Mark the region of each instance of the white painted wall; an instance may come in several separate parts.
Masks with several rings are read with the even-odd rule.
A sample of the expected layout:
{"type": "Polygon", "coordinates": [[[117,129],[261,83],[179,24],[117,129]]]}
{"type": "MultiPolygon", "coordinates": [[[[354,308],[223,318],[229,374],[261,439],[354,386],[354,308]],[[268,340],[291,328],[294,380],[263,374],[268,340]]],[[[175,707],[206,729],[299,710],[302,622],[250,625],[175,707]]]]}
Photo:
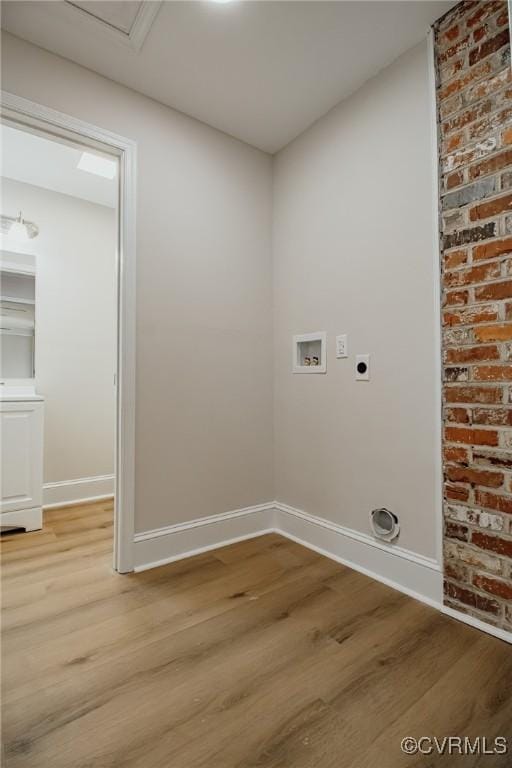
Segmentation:
{"type": "MultiPolygon", "coordinates": [[[[2,177],[2,209],[12,214],[21,209],[28,219],[37,223],[41,234],[32,243],[36,253],[36,336],[35,359],[37,392],[45,396],[44,461],[44,484],[113,474],[115,407],[113,380],[115,368],[115,328],[116,306],[115,285],[116,213],[112,208],[2,177]]],[[[73,499],[74,489],[67,489],[68,499],[73,499]]]]}
{"type": "Polygon", "coordinates": [[[368,513],[375,506],[386,505],[401,515],[401,546],[431,558],[436,555],[437,424],[437,366],[431,126],[426,43],[412,49],[272,159],[206,126],[7,34],[3,36],[3,88],[139,141],[138,196],[136,530],[142,531],[275,499],[358,531],[369,532],[368,513]],[[292,375],[291,334],[322,330],[328,331],[327,375],[292,375]],[[354,382],[354,353],[372,354],[372,380],[368,383],[354,382]],[[350,359],[335,360],[334,336],[348,332],[350,359]],[[272,360],[272,290],[274,299],[275,356],[272,360]],[[270,248],[273,210],[274,266],[270,248]]]}
{"type": "Polygon", "coordinates": [[[6,90],[138,141],[137,293],[136,530],[140,531],[268,501],[273,495],[271,206],[272,158],[205,125],[8,34],[2,34],[2,87],[6,90]]]}
{"type": "Polygon", "coordinates": [[[275,405],[276,498],[280,501],[361,532],[370,532],[368,514],[374,507],[387,506],[401,517],[400,546],[434,558],[439,525],[436,515],[436,460],[439,450],[437,434],[437,348],[434,261],[433,174],[427,43],[413,48],[275,156],[274,201],[275,405]],[[291,335],[320,330],[328,332],[327,375],[293,375],[291,371],[291,335]],[[354,354],[371,354],[371,382],[355,382],[354,354]],[[335,335],[348,333],[350,358],[335,359],[335,335]]]}

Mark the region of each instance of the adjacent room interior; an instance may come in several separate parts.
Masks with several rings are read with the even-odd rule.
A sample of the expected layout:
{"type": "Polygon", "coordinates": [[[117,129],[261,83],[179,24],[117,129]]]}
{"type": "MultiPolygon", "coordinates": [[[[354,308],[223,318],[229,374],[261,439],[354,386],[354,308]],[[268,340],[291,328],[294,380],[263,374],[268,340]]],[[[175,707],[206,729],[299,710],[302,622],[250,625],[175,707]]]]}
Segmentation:
{"type": "Polygon", "coordinates": [[[103,501],[114,496],[115,403],[117,290],[116,281],[118,178],[116,158],[108,158],[48,134],[27,132],[4,122],[0,129],[3,157],[1,173],[2,205],[13,216],[2,216],[2,365],[0,376],[3,387],[20,393],[5,415],[4,428],[22,421],[19,409],[33,408],[34,419],[41,422],[34,438],[32,475],[43,476],[26,499],[18,486],[26,468],[15,450],[6,452],[5,481],[13,483],[13,489],[4,486],[2,522],[31,531],[42,528],[41,507],[46,511],[86,501],[103,501]]]}
{"type": "Polygon", "coordinates": [[[9,768],[158,768],[269,766],[292,768],[506,765],[512,739],[512,102],[508,5],[501,0],[461,2],[175,1],[18,2],[2,1],[1,409],[2,437],[2,693],[4,761],[9,768]]]}

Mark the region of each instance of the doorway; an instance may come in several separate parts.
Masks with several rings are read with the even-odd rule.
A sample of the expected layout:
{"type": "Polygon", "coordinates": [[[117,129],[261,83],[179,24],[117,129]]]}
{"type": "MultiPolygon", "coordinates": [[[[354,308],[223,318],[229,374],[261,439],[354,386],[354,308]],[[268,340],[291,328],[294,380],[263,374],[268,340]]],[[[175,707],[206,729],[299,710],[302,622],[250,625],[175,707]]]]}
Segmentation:
{"type": "MultiPolygon", "coordinates": [[[[114,568],[122,573],[133,569],[134,494],[135,316],[135,143],[36,104],[4,93],[2,97],[2,137],[5,150],[1,176],[10,177],[2,199],[2,227],[6,235],[11,227],[23,228],[35,254],[33,279],[38,282],[37,251],[38,221],[31,211],[37,208],[41,220],[48,212],[48,199],[60,195],[61,213],[44,227],[48,252],[48,232],[60,230],[62,236],[50,269],[47,262],[33,297],[33,334],[31,350],[24,346],[29,368],[20,368],[21,356],[11,357],[22,377],[3,375],[2,391],[24,396],[20,388],[31,384],[35,399],[49,391],[45,430],[45,477],[41,495],[43,507],[104,499],[114,495],[114,568]],[[13,179],[14,154],[18,156],[21,168],[17,179],[13,179]],[[80,455],[92,472],[77,472],[80,455]],[[42,162],[30,163],[30,155],[39,152],[42,162]],[[48,328],[61,336],[54,346],[48,328]],[[76,305],[75,322],[66,317],[66,303],[69,316],[76,305]],[[53,311],[49,311],[48,288],[52,294],[53,311]],[[45,301],[37,301],[44,288],[45,301]],[[46,167],[46,181],[39,177],[46,167]],[[66,360],[62,360],[62,350],[67,348],[66,360]],[[59,301],[64,305],[59,317],[59,301]],[[80,445],[80,430],[85,444],[80,445]],[[57,406],[59,388],[61,399],[57,406]]],[[[16,458],[11,450],[10,470],[16,458]]],[[[13,256],[14,260],[24,264],[23,257],[13,256]]]]}

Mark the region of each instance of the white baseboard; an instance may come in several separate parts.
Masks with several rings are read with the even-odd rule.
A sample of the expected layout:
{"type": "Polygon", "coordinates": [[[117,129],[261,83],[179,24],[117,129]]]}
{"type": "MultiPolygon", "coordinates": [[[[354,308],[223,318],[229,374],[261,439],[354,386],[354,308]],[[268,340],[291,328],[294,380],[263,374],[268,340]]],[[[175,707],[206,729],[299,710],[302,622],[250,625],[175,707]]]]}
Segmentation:
{"type": "Polygon", "coordinates": [[[263,504],[186,522],[136,534],[134,538],[134,556],[135,570],[140,571],[175,561],[273,531],[274,508],[272,504],[263,504]]]}
{"type": "Polygon", "coordinates": [[[47,483],[43,485],[43,509],[49,509],[55,507],[63,506],[80,503],[97,501],[112,497],[114,494],[115,480],[114,475],[104,475],[57,482],[47,483]]]}
{"type": "Polygon", "coordinates": [[[438,609],[445,614],[450,617],[500,639],[508,643],[512,644],[512,632],[495,627],[472,616],[458,611],[448,606],[441,604],[438,609]]]}
{"type": "Polygon", "coordinates": [[[276,529],[283,535],[338,562],[384,583],[428,604],[438,606],[442,599],[442,576],[440,564],[434,559],[422,556],[393,544],[380,541],[371,536],[312,515],[275,501],[276,515],[276,529]]]}
{"type": "Polygon", "coordinates": [[[277,533],[408,595],[458,620],[512,644],[512,633],[494,627],[443,605],[443,581],[442,566],[436,559],[423,556],[390,543],[383,542],[363,533],[339,525],[278,502],[263,504],[136,534],[134,538],[135,571],[141,571],[268,533],[277,533]]]}
{"type": "Polygon", "coordinates": [[[269,532],[276,532],[320,553],[429,604],[438,607],[442,601],[442,579],[441,566],[436,560],[422,556],[392,544],[384,543],[370,536],[339,525],[278,502],[250,507],[136,534],[134,539],[135,559],[135,570],[143,570],[269,532]]]}

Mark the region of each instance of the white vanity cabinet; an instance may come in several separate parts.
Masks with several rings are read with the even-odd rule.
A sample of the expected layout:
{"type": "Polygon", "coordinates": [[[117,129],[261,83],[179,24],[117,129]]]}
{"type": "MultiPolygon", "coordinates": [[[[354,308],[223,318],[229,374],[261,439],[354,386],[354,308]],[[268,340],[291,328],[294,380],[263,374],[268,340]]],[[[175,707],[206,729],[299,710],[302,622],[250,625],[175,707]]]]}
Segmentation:
{"type": "Polygon", "coordinates": [[[14,396],[10,397],[2,395],[0,402],[0,437],[1,471],[0,525],[21,527],[28,531],[42,529],[43,441],[43,415],[44,405],[43,398],[37,395],[14,396]]]}

